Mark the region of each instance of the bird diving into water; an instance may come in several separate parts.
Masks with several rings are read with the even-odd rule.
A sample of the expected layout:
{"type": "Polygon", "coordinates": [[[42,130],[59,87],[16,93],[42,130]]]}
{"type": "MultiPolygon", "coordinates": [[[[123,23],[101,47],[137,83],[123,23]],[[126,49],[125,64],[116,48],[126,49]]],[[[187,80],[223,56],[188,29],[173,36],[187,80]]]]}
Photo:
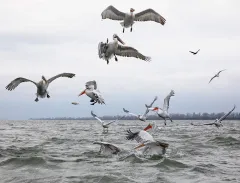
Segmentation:
{"type": "Polygon", "coordinates": [[[214,78],[219,77],[220,73],[226,70],[227,69],[225,69],[220,71],[210,79],[209,84],[214,78]]]}
{"type": "Polygon", "coordinates": [[[194,55],[196,55],[200,50],[199,48],[199,50],[195,52],[191,51],[188,51],[194,55]]]}
{"type": "Polygon", "coordinates": [[[164,17],[163,17],[152,9],[147,9],[143,11],[136,14],[132,13],[135,11],[133,8],[131,8],[129,13],[124,13],[118,10],[114,7],[111,5],[108,7],[101,13],[102,19],[108,19],[122,21],[122,20],[124,21],[120,23],[123,28],[123,34],[125,30],[125,28],[131,27],[130,31],[132,32],[132,27],[135,21],[154,21],[163,25],[164,25],[166,21],[164,17]]]}
{"type": "Polygon", "coordinates": [[[6,89],[10,91],[14,90],[20,83],[27,82],[32,82],[37,88],[37,94],[36,92],[37,98],[34,100],[37,102],[39,101],[38,97],[43,98],[45,98],[47,95],[47,98],[50,98],[49,92],[47,90],[50,83],[56,79],[60,77],[66,77],[71,78],[75,76],[75,74],[71,73],[61,73],[63,74],[59,74],[47,80],[43,75],[41,81],[37,83],[31,80],[24,78],[21,77],[17,78],[11,82],[11,83],[6,86],[6,89]]]}
{"type": "Polygon", "coordinates": [[[115,61],[118,61],[116,55],[124,57],[133,57],[146,61],[150,61],[151,59],[150,57],[146,56],[145,56],[139,52],[135,48],[127,46],[123,46],[119,44],[119,42],[123,44],[125,44],[119,37],[117,34],[114,34],[113,37],[113,42],[108,43],[108,39],[107,38],[107,43],[100,42],[98,46],[98,54],[100,59],[103,59],[107,61],[107,64],[109,64],[109,60],[114,56],[115,57],[115,61]]]}

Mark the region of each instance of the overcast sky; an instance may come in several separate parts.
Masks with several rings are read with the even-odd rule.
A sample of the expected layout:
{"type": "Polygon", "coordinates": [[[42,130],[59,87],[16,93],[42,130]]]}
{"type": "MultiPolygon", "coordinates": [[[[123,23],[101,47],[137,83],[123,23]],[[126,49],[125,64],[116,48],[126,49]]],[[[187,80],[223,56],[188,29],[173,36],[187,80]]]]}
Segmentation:
{"type": "Polygon", "coordinates": [[[169,112],[174,113],[199,112],[228,112],[235,104],[240,107],[240,100],[239,96],[240,90],[240,46],[240,0],[181,0],[162,0],[134,1],[124,0],[118,1],[112,0],[96,1],[90,0],[86,1],[72,0],[2,0],[0,8],[0,60],[1,64],[0,97],[0,119],[27,119],[31,117],[90,116],[90,111],[94,110],[99,116],[123,114],[122,107],[136,113],[143,113],[145,109],[143,104],[151,102],[156,94],[159,98],[155,105],[162,105],[164,97],[173,89],[176,95],[171,98],[169,112]],[[132,33],[128,28],[123,35],[119,21],[101,20],[101,12],[111,4],[120,11],[128,12],[130,8],[134,8],[136,13],[151,7],[165,18],[167,23],[163,26],[154,22],[135,22],[132,33]],[[108,66],[104,60],[99,59],[97,49],[99,41],[105,41],[108,37],[111,41],[114,33],[118,34],[127,45],[134,47],[144,54],[152,57],[152,61],[148,63],[138,59],[119,57],[117,63],[113,58],[108,66]],[[31,83],[22,83],[13,91],[9,91],[4,88],[16,77],[25,77],[38,82],[43,74],[47,78],[63,72],[71,72],[76,74],[75,79],[61,78],[50,84],[49,90],[51,98],[40,99],[39,102],[35,102],[36,87],[31,83]],[[79,93],[85,88],[85,81],[96,80],[100,90],[106,101],[106,105],[99,105],[91,106],[87,96],[78,97],[79,93]],[[208,85],[209,79],[221,69],[228,69],[218,78],[208,85]],[[194,56],[188,50],[196,51],[201,48],[200,53],[194,56]],[[81,103],[77,106],[71,105],[73,101],[81,103]]]}

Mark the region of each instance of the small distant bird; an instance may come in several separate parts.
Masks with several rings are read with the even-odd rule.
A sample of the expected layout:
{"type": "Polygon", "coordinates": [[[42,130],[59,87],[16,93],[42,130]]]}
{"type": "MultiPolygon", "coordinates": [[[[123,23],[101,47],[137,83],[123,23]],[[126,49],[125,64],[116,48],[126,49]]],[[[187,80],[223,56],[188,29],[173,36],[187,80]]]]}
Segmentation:
{"type": "Polygon", "coordinates": [[[148,108],[149,110],[154,111],[156,112],[159,117],[164,119],[164,123],[166,126],[166,119],[170,119],[171,122],[173,122],[171,118],[169,113],[168,113],[170,98],[175,95],[174,91],[172,89],[171,91],[164,100],[163,108],[161,109],[160,107],[148,108]]]}
{"type": "Polygon", "coordinates": [[[51,82],[60,77],[66,77],[71,78],[75,76],[75,74],[71,73],[61,73],[63,74],[59,74],[47,80],[43,75],[41,81],[37,83],[31,80],[24,78],[21,77],[17,78],[10,83],[10,84],[6,86],[6,89],[10,91],[15,89],[20,83],[27,82],[32,82],[37,88],[37,94],[36,92],[37,98],[34,100],[37,102],[39,101],[38,97],[45,98],[47,95],[47,98],[50,98],[49,93],[47,90],[48,87],[51,82]]]}
{"type": "Polygon", "coordinates": [[[72,102],[73,105],[78,105],[80,104],[76,102],[72,102]]]}
{"type": "Polygon", "coordinates": [[[196,55],[200,50],[200,49],[196,52],[190,51],[188,51],[194,55],[196,55]]]}
{"type": "Polygon", "coordinates": [[[98,142],[100,141],[97,141],[93,142],[93,144],[97,144],[101,146],[100,149],[99,153],[106,155],[117,154],[121,151],[120,148],[117,147],[117,146],[107,142],[101,142],[103,141],[98,142]]]}
{"type": "Polygon", "coordinates": [[[79,94],[80,97],[81,95],[85,94],[89,97],[91,98],[90,102],[94,102],[90,105],[94,105],[95,103],[104,104],[105,104],[105,102],[99,90],[97,90],[97,84],[95,80],[91,81],[88,81],[85,85],[86,89],[79,94]]]}
{"type": "Polygon", "coordinates": [[[225,69],[220,71],[210,79],[209,84],[214,78],[219,77],[219,74],[224,71],[227,69],[225,69]]]}
{"type": "Polygon", "coordinates": [[[124,21],[120,23],[122,25],[123,29],[123,34],[126,27],[127,28],[131,27],[130,31],[132,32],[132,27],[134,23],[134,21],[154,21],[163,25],[164,25],[166,21],[164,17],[163,17],[152,9],[147,9],[143,11],[136,14],[132,13],[135,11],[132,7],[130,10],[130,13],[124,13],[118,10],[114,7],[111,5],[108,7],[101,13],[102,19],[108,19],[121,21],[122,20],[124,21]]]}

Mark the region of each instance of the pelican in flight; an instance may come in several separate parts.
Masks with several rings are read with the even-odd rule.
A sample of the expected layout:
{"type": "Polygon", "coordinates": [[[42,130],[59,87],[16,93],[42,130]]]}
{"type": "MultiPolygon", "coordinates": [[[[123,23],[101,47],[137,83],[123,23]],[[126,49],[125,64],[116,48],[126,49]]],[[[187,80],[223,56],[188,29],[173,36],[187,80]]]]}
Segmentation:
{"type": "Polygon", "coordinates": [[[153,101],[150,105],[145,104],[146,108],[147,108],[145,112],[143,115],[138,115],[130,112],[124,108],[123,109],[124,112],[136,117],[141,121],[144,121],[144,123],[147,119],[147,114],[149,113],[149,109],[148,108],[151,108],[154,103],[157,99],[157,96],[156,96],[153,101]]]}
{"type": "Polygon", "coordinates": [[[135,140],[139,143],[134,149],[136,150],[141,149],[143,155],[164,155],[166,152],[166,148],[168,148],[169,144],[158,141],[155,140],[152,135],[151,135],[146,131],[152,128],[152,124],[151,123],[143,130],[136,132],[133,133],[130,129],[126,132],[128,133],[126,139],[129,140],[135,140]]]}
{"type": "Polygon", "coordinates": [[[175,94],[173,90],[171,90],[171,91],[164,100],[163,108],[161,109],[160,107],[148,108],[149,110],[154,111],[156,112],[158,116],[164,119],[164,123],[166,126],[166,119],[168,119],[172,122],[173,122],[168,112],[170,99],[175,94]]]}
{"type": "Polygon", "coordinates": [[[97,90],[97,84],[95,80],[91,81],[88,81],[85,85],[86,89],[82,91],[79,95],[80,96],[84,94],[85,94],[92,99],[89,101],[93,103],[90,105],[92,105],[96,104],[94,103],[105,104],[105,102],[99,90],[97,90]]]}
{"type": "Polygon", "coordinates": [[[227,69],[223,69],[225,70],[220,70],[217,74],[212,77],[209,82],[210,83],[214,78],[219,77],[219,74],[227,69]]]}
{"type": "Polygon", "coordinates": [[[117,154],[121,151],[120,148],[117,147],[117,146],[107,142],[100,142],[96,141],[94,142],[93,143],[93,144],[97,144],[101,146],[100,149],[99,153],[106,155],[117,154]]]}
{"type": "Polygon", "coordinates": [[[118,35],[114,34],[113,37],[113,42],[108,43],[108,39],[107,42],[107,43],[100,42],[98,46],[98,54],[100,59],[103,59],[107,61],[107,64],[109,64],[109,60],[114,56],[115,57],[115,61],[118,61],[116,55],[124,57],[134,57],[148,62],[151,61],[151,58],[147,56],[145,56],[139,52],[135,48],[127,46],[123,46],[119,44],[119,42],[123,44],[125,43],[120,39],[118,35]]]}
{"type": "Polygon", "coordinates": [[[200,50],[199,48],[199,50],[195,52],[191,51],[188,51],[194,55],[196,55],[200,50]]]}
{"type": "Polygon", "coordinates": [[[60,77],[66,77],[71,78],[75,76],[75,74],[71,73],[61,73],[63,74],[59,74],[47,80],[43,75],[41,81],[37,83],[31,80],[24,78],[20,77],[15,79],[9,84],[6,87],[7,90],[11,91],[15,89],[20,83],[27,82],[32,82],[37,88],[37,92],[36,94],[37,98],[34,100],[37,102],[39,101],[38,97],[42,98],[45,98],[47,95],[47,98],[50,98],[49,92],[47,90],[50,83],[56,79],[60,77]]]}
{"type": "Polygon", "coordinates": [[[135,14],[132,12],[136,11],[132,8],[131,8],[129,13],[124,13],[118,10],[114,7],[110,5],[110,6],[105,9],[102,13],[102,15],[101,13],[102,19],[108,19],[122,21],[122,20],[124,21],[120,23],[123,28],[123,34],[126,27],[127,28],[131,27],[130,31],[132,32],[132,27],[135,21],[153,21],[161,24],[164,25],[166,21],[163,17],[152,9],[147,9],[141,12],[135,14]]]}
{"type": "MultiPolygon", "coordinates": [[[[97,115],[92,112],[94,111],[91,111],[91,115],[100,122],[103,128],[103,132],[105,132],[105,128],[107,133],[108,131],[109,125],[113,123],[118,122],[119,119],[113,120],[109,122],[105,122],[100,119],[97,115]]],[[[124,116],[121,118],[120,119],[124,118],[124,116]]]]}

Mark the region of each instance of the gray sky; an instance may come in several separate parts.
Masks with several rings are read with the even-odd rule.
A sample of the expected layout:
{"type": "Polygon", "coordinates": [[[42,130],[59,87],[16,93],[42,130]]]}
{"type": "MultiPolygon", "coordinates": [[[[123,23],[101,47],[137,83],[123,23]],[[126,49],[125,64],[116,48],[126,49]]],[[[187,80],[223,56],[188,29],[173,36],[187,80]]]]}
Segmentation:
{"type": "Polygon", "coordinates": [[[164,97],[173,89],[175,93],[170,102],[170,113],[203,112],[217,112],[228,111],[235,104],[239,107],[240,79],[240,53],[239,49],[240,41],[240,10],[240,0],[182,0],[158,0],[136,1],[123,0],[87,1],[71,0],[67,1],[59,0],[3,0],[0,7],[0,49],[1,71],[0,90],[1,94],[0,101],[0,119],[27,119],[31,117],[82,116],[90,116],[90,111],[94,110],[98,115],[112,115],[123,114],[122,107],[126,108],[133,112],[140,113],[144,112],[144,104],[150,102],[156,94],[159,98],[156,105],[162,105],[164,97]],[[135,22],[132,34],[128,28],[123,35],[119,21],[101,20],[101,13],[108,5],[112,5],[121,11],[128,12],[131,7],[138,12],[150,7],[166,18],[166,24],[163,26],[154,22],[135,22]],[[152,62],[148,63],[138,59],[118,57],[118,64],[113,58],[108,66],[105,61],[98,58],[97,49],[98,43],[107,39],[111,40],[114,33],[118,34],[127,45],[134,47],[144,54],[152,57],[152,62]],[[43,99],[36,103],[35,99],[36,87],[30,83],[24,83],[18,86],[15,90],[10,92],[5,89],[6,85],[17,77],[25,77],[38,82],[43,74],[47,78],[63,72],[73,72],[77,75],[74,79],[62,78],[55,81],[49,87],[51,99],[43,99]],[[96,80],[105,100],[107,105],[100,105],[90,106],[88,96],[76,97],[84,89],[85,83],[90,80],[96,80]],[[209,79],[221,69],[228,69],[209,85],[209,79]],[[198,55],[194,56],[188,50],[196,51],[201,49],[198,55]],[[71,105],[72,101],[80,102],[78,106],[71,105]]]}

